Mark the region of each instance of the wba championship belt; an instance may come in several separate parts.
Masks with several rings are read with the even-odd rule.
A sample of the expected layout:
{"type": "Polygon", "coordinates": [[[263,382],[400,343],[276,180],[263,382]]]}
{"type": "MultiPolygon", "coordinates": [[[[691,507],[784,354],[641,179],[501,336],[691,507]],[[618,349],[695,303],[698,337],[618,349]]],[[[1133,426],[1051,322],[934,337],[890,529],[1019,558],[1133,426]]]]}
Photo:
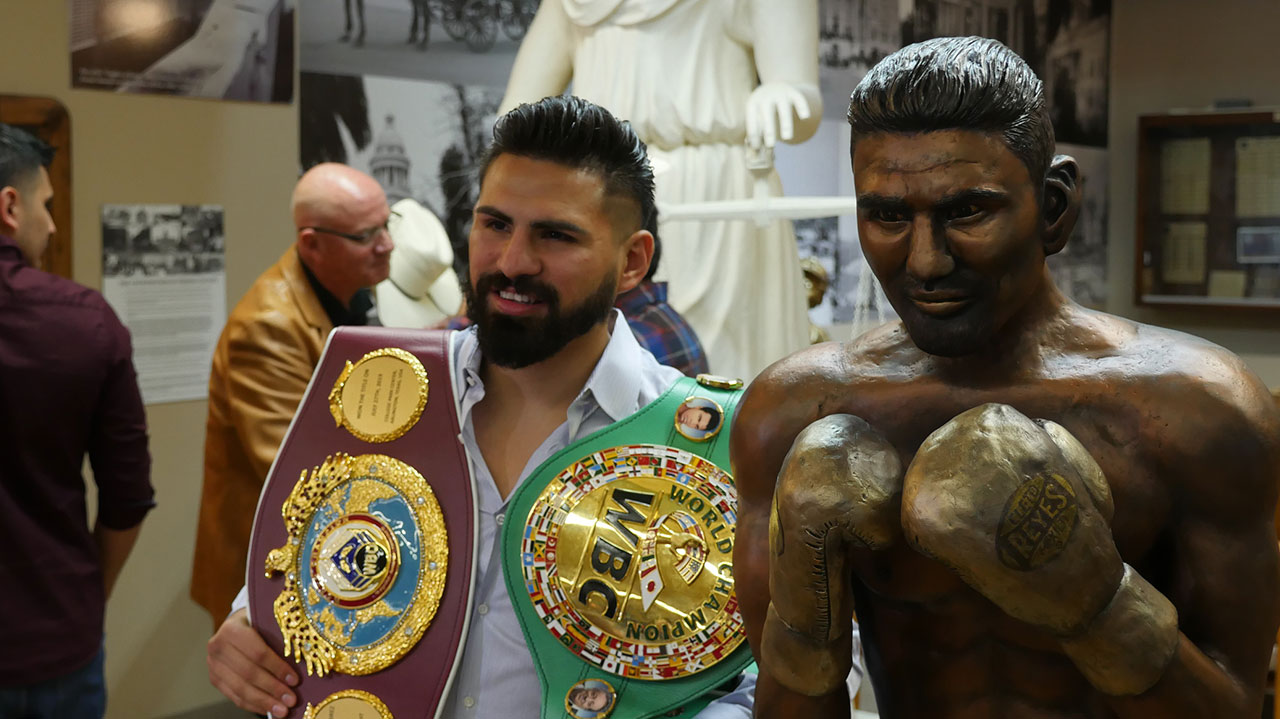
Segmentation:
{"type": "Polygon", "coordinates": [[[502,536],[504,576],[543,686],[542,719],[640,719],[672,713],[691,717],[711,700],[710,692],[732,681],[751,660],[734,588],[732,557],[737,505],[736,489],[728,470],[728,426],[743,383],[702,375],[695,381],[684,377],[657,400],[634,414],[562,450],[542,464],[512,497],[508,517],[502,536]]]}
{"type": "Polygon", "coordinates": [[[334,330],[275,460],[258,505],[248,559],[248,583],[251,621],[270,646],[294,665],[301,680],[296,689],[305,719],[417,719],[436,716],[461,653],[472,586],[475,504],[466,455],[462,447],[451,378],[449,333],[353,327],[334,330]]]}

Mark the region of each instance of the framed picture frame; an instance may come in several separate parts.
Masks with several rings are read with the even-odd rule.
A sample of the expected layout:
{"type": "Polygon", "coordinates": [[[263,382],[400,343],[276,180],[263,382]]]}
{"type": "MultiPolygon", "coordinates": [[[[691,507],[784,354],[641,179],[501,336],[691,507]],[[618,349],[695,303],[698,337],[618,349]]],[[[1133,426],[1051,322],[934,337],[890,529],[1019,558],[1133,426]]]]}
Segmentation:
{"type": "Polygon", "coordinates": [[[1139,119],[1137,220],[1134,300],[1138,305],[1180,307],[1211,307],[1270,312],[1280,311],[1280,110],[1143,116],[1139,119]]]}
{"type": "Polygon", "coordinates": [[[72,214],[71,139],[69,113],[59,101],[48,97],[8,95],[0,94],[0,122],[25,129],[54,147],[56,152],[48,169],[54,192],[52,214],[57,230],[49,244],[44,257],[43,269],[70,279],[72,274],[72,214]]]}

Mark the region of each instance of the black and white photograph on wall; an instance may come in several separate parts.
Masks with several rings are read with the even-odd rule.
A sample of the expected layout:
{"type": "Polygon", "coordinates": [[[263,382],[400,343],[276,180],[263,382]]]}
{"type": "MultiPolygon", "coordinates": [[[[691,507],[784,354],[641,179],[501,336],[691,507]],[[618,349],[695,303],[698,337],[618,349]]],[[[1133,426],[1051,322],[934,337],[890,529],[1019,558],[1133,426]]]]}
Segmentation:
{"type": "Polygon", "coordinates": [[[1062,251],[1048,259],[1047,264],[1060,289],[1078,303],[1096,309],[1104,309],[1108,293],[1106,269],[1107,265],[1108,182],[1109,172],[1107,150],[1100,148],[1074,145],[1058,144],[1057,153],[1073,156],[1080,166],[1082,181],[1082,199],[1080,212],[1073,234],[1062,251]]]}
{"type": "Polygon", "coordinates": [[[380,77],[302,73],[300,99],[300,163],[304,169],[325,161],[342,162],[371,175],[381,184],[391,205],[404,198],[414,198],[441,219],[452,241],[458,266],[465,261],[471,211],[478,189],[475,168],[483,150],[488,144],[503,90],[495,87],[478,87],[380,77]]]}
{"type": "Polygon", "coordinates": [[[897,317],[865,261],[857,236],[854,218],[829,218],[793,220],[799,257],[816,259],[827,272],[828,286],[821,303],[809,310],[810,321],[821,327],[850,326],[853,336],[897,317]],[[846,230],[842,233],[842,221],[846,230]]]}
{"type": "Polygon", "coordinates": [[[130,331],[141,393],[146,404],[205,398],[211,359],[216,341],[226,319],[225,238],[223,207],[210,205],[142,204],[104,205],[102,211],[103,295],[130,331]]]}
{"type": "Polygon", "coordinates": [[[902,46],[937,37],[975,35],[997,39],[1022,56],[1044,82],[1058,142],[1105,147],[1107,136],[1107,105],[1109,74],[1109,36],[1111,0],[820,0],[819,46],[825,113],[832,117],[844,116],[849,93],[874,64],[902,46]]]}
{"type": "Polygon", "coordinates": [[[71,0],[71,66],[73,87],[132,93],[145,93],[244,101],[288,103],[293,99],[295,0],[71,0]]]}
{"type": "Polygon", "coordinates": [[[103,275],[107,278],[139,276],[157,276],[199,274],[224,271],[224,233],[222,208],[217,206],[173,205],[106,205],[103,211],[102,223],[103,241],[103,275]]]}
{"type": "Polygon", "coordinates": [[[823,90],[825,115],[829,117],[843,117],[846,111],[849,94],[870,68],[885,57],[903,46],[900,0],[819,0],[819,47],[821,84],[823,90]]]}
{"type": "Polygon", "coordinates": [[[399,77],[505,88],[520,43],[541,0],[327,0],[308,5],[300,18],[300,63],[302,71],[399,77]]]}

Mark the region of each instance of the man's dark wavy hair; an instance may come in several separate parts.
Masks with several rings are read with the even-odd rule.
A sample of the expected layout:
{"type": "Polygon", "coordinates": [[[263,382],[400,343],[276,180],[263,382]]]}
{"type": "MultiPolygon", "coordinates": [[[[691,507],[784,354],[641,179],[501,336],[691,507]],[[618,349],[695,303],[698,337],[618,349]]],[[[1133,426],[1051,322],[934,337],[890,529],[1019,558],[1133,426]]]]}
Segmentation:
{"type": "Polygon", "coordinates": [[[913,44],[894,52],[872,68],[852,92],[847,116],[855,145],[860,137],[878,133],[910,133],[957,129],[1000,134],[1010,151],[1024,163],[1039,193],[1053,156],[1056,143],[1041,80],[1020,56],[996,40],[977,37],[944,37],[913,44]]]}
{"type": "Polygon", "coordinates": [[[653,172],[647,156],[647,148],[627,122],[619,120],[602,107],[574,96],[554,96],[529,104],[522,104],[498,119],[493,131],[493,142],[485,151],[480,163],[480,180],[482,185],[491,163],[501,154],[510,154],[596,172],[604,178],[606,194],[628,197],[636,201],[640,210],[640,223],[635,230],[656,228],[657,218],[653,172]]]}
{"type": "Polygon", "coordinates": [[[47,167],[53,159],[54,150],[51,146],[22,129],[6,124],[0,123],[0,188],[24,186],[32,180],[35,173],[42,167],[47,167]]]}

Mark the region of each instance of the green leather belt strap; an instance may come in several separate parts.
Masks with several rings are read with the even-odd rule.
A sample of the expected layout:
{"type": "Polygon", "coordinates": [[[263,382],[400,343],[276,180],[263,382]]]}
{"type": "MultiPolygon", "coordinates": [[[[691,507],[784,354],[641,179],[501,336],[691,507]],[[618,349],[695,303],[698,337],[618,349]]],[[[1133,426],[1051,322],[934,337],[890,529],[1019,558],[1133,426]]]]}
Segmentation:
{"type": "MultiPolygon", "coordinates": [[[[693,716],[717,696],[734,687],[736,677],[752,660],[731,589],[722,594],[707,594],[706,606],[720,612],[729,628],[704,636],[689,654],[654,656],[654,662],[633,654],[623,667],[609,658],[602,660],[594,653],[618,635],[594,628],[596,623],[571,625],[565,631],[576,636],[602,638],[602,642],[586,641],[584,657],[572,648],[577,646],[564,632],[559,636],[552,631],[546,602],[545,596],[555,595],[564,604],[570,603],[562,589],[549,589],[527,578],[525,571],[535,572],[534,552],[526,551],[533,533],[548,526],[546,517],[565,517],[538,500],[549,488],[562,486],[569,472],[583,478],[596,460],[617,457],[624,479],[634,478],[636,460],[626,463],[627,452],[638,447],[640,452],[655,453],[666,459],[641,458],[638,474],[664,471],[656,466],[662,461],[665,467],[680,466],[669,457],[696,455],[689,466],[707,468],[707,461],[715,465],[710,471],[723,479],[720,495],[708,490],[699,495],[682,491],[680,486],[701,469],[674,470],[659,490],[692,502],[684,511],[672,511],[673,503],[666,493],[646,495],[614,489],[632,500],[609,512],[608,523],[637,541],[619,568],[628,573],[630,592],[617,595],[618,607],[633,606],[643,600],[646,611],[654,603],[657,593],[668,591],[667,597],[697,595],[692,587],[732,574],[726,564],[712,564],[713,555],[721,562],[731,561],[732,533],[736,517],[736,495],[729,474],[729,439],[732,414],[741,396],[740,384],[702,375],[698,381],[683,377],[658,399],[631,415],[561,450],[541,465],[517,490],[511,499],[502,536],[504,578],[542,683],[542,719],[638,719],[661,716],[693,716]],[[606,708],[594,704],[586,708],[568,705],[569,692],[576,687],[604,687],[613,690],[606,708]],[[642,600],[633,587],[659,576],[657,554],[663,550],[666,558],[679,557],[686,566],[662,571],[669,587],[658,589],[642,600]],[[648,669],[650,677],[623,676],[641,666],[673,666],[670,679],[652,675],[669,670],[648,669]],[[702,496],[708,506],[718,504],[725,510],[713,520],[709,509],[698,527],[691,526],[703,505],[702,496]],[[673,544],[659,545],[656,536],[671,537],[673,526],[681,544],[677,554],[673,544]],[[681,416],[696,427],[677,428],[677,418],[681,416]],[[646,521],[637,511],[643,502],[650,514],[646,521]],[[641,546],[646,536],[650,538],[647,558],[641,546]],[[704,409],[702,413],[683,414],[687,408],[704,409]],[[622,522],[631,522],[635,532],[623,528],[622,522]],[[723,649],[737,645],[725,657],[723,649]],[[677,569],[684,572],[685,580],[676,575],[677,569]],[[676,471],[687,472],[674,479],[676,471]]],[[[702,628],[694,618],[664,623],[665,631],[685,632],[685,626],[702,628]]],[[[555,566],[555,539],[536,558],[555,566]]],[[[600,521],[602,509],[595,509],[599,530],[589,530],[592,537],[614,531],[600,521]]],[[[577,497],[608,485],[587,483],[577,497]]],[[[650,649],[657,655],[675,644],[658,647],[650,636],[650,649]]],[[[581,553],[571,553],[562,533],[559,546],[582,562],[581,553]]],[[[574,593],[584,573],[571,568],[559,568],[556,572],[577,571],[574,593]]],[[[700,605],[688,616],[704,619],[700,605]]],[[[635,624],[657,633],[656,626],[635,624]]],[[[593,507],[603,507],[603,500],[594,500],[593,507]]],[[[639,641],[639,629],[632,636],[639,641]]],[[[597,571],[609,565],[596,565],[597,571]]],[[[706,617],[716,615],[708,609],[706,617]]]]}

